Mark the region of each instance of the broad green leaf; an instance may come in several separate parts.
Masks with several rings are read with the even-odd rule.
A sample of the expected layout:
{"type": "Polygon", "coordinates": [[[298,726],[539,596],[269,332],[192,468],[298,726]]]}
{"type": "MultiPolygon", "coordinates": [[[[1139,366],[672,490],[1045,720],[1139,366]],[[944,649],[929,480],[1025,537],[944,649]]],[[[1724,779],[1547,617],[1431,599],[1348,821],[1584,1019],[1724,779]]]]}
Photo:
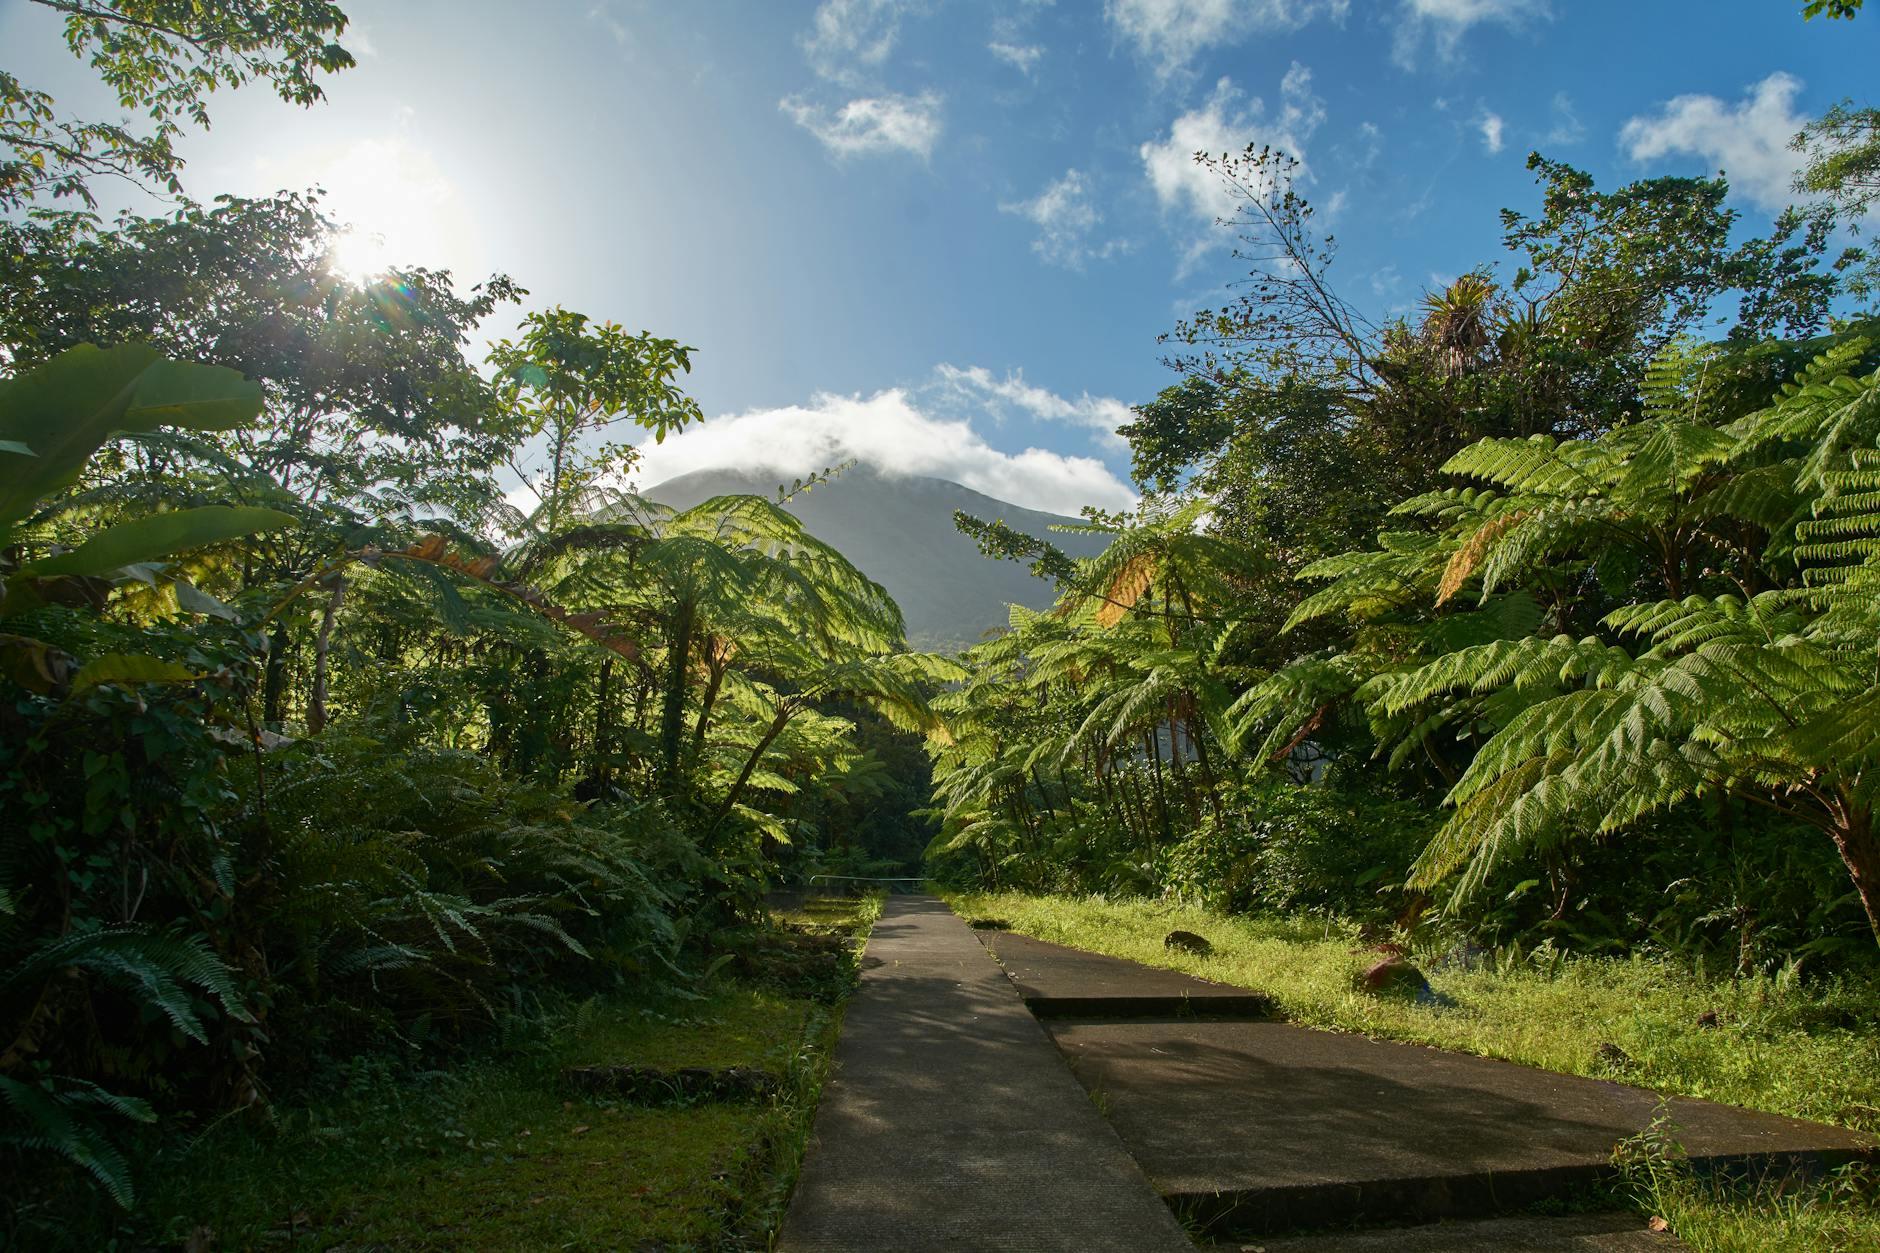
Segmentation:
{"type": "Polygon", "coordinates": [[[76,694],[105,683],[132,685],[146,683],[171,683],[192,681],[200,676],[180,664],[142,654],[106,654],[84,664],[73,678],[71,691],[76,694]]]}
{"type": "Polygon", "coordinates": [[[118,524],[97,533],[74,551],[27,565],[20,573],[38,576],[61,574],[102,574],[127,565],[226,540],[286,526],[294,521],[292,516],[275,510],[234,506],[209,506],[158,513],[118,524]]]}
{"type": "Polygon", "coordinates": [[[260,412],[264,401],[260,384],[226,368],[160,359],[143,371],[126,414],[126,429],[147,430],[161,424],[200,431],[230,430],[254,419],[260,412]]]}
{"type": "Polygon", "coordinates": [[[107,350],[80,344],[26,374],[0,381],[0,443],[24,446],[32,456],[0,459],[0,528],[29,514],[42,499],[75,480],[89,456],[115,433],[145,431],[165,423],[215,431],[251,418],[262,408],[259,385],[226,368],[166,361],[148,344],[127,344],[107,350]]]}
{"type": "Polygon", "coordinates": [[[172,586],[179,607],[183,612],[203,614],[231,621],[237,617],[234,610],[216,597],[202,591],[186,580],[177,579],[172,586]]]}

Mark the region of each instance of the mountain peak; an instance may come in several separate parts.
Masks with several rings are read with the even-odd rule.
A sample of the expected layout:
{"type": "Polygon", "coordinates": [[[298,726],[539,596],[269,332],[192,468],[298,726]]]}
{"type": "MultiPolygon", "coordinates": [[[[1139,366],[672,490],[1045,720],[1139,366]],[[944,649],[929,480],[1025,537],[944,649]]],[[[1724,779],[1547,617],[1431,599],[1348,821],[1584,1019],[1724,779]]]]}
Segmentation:
{"type": "MultiPolygon", "coordinates": [[[[956,509],[1047,540],[1075,556],[1092,556],[1104,547],[1101,537],[1052,533],[1050,526],[1077,523],[1079,519],[1022,508],[945,479],[892,473],[859,463],[785,503],[815,537],[837,548],[862,571],[888,589],[903,610],[910,644],[917,649],[951,651],[972,645],[988,631],[1006,625],[1010,603],[1042,610],[1055,602],[1055,585],[1032,576],[1024,565],[987,559],[952,523],[956,509]]],[[[773,497],[795,477],[770,471],[727,468],[695,471],[660,483],[642,493],[650,499],[683,510],[719,494],[751,494],[773,497]]]]}

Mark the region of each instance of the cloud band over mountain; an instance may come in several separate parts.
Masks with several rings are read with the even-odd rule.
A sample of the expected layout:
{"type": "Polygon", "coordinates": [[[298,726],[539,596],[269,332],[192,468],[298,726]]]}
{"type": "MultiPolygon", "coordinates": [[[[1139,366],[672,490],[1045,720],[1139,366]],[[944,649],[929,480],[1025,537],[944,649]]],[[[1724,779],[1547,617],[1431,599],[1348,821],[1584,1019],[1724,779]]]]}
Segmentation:
{"type": "MultiPolygon", "coordinates": [[[[865,395],[819,394],[806,404],[762,409],[712,418],[661,444],[645,443],[633,478],[642,485],[656,484],[695,471],[713,469],[766,470],[787,478],[805,475],[852,457],[889,474],[928,476],[950,480],[1005,501],[1042,511],[1073,515],[1085,504],[1114,509],[1133,505],[1135,492],[1100,459],[1030,447],[1010,453],[990,445],[968,418],[939,412],[942,401],[959,398],[956,386],[932,402],[903,387],[865,395]]],[[[1087,424],[1093,405],[1125,421],[1129,411],[1117,401],[1095,401],[1087,396],[1056,416],[1022,405],[1033,416],[1087,424]]],[[[1020,385],[1008,381],[995,386],[990,401],[1000,400],[999,390],[1015,392],[1020,385]]],[[[953,384],[985,372],[957,371],[947,379],[953,384]]]]}

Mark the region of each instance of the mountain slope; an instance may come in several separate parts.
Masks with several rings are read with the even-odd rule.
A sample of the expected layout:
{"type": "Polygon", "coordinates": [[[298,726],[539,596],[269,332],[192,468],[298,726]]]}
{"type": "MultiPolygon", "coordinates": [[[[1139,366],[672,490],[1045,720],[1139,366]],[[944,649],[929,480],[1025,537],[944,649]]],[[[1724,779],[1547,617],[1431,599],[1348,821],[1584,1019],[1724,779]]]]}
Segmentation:
{"type": "MultiPolygon", "coordinates": [[[[858,465],[788,504],[812,534],[840,550],[857,567],[887,588],[904,611],[911,645],[917,649],[952,650],[976,643],[987,630],[1005,625],[1010,602],[1041,610],[1053,603],[1054,585],[1032,576],[1025,565],[989,560],[952,525],[952,514],[957,509],[1049,540],[1076,557],[1093,555],[1104,547],[1102,537],[1055,534],[1048,527],[1079,520],[1016,507],[950,481],[920,476],[892,476],[858,465]]],[[[682,510],[723,493],[776,496],[780,476],[766,472],[705,469],[671,479],[644,492],[646,497],[682,510]]]]}

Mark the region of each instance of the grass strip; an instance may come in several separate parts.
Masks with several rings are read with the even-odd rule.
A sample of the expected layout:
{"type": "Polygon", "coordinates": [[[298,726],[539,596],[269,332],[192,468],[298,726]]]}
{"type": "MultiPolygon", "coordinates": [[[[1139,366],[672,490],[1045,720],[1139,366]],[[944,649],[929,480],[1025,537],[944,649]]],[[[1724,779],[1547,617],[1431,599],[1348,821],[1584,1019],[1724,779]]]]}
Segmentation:
{"type": "MultiPolygon", "coordinates": [[[[1880,1133],[1880,988],[1856,978],[1803,981],[1792,977],[1706,978],[1677,963],[1649,956],[1579,957],[1547,950],[1518,956],[1418,949],[1410,955],[1450,1007],[1359,991],[1356,977],[1383,955],[1350,924],[1328,919],[1229,916],[1171,902],[1020,893],[951,892],[945,898],[967,920],[997,920],[1038,939],[1177,970],[1270,995],[1288,1019],[1305,1025],[1431,1045],[1566,1073],[1621,1080],[1669,1095],[1686,1095],[1880,1133]],[[1206,936],[1213,950],[1205,955],[1166,948],[1167,933],[1180,929],[1206,936]]],[[[1629,1162],[1630,1188],[1642,1210],[1664,1216],[1693,1249],[1880,1249],[1880,1197],[1871,1168],[1855,1166],[1825,1179],[1754,1184],[1696,1177],[1680,1162],[1676,1144],[1659,1143],[1629,1162]]]]}

